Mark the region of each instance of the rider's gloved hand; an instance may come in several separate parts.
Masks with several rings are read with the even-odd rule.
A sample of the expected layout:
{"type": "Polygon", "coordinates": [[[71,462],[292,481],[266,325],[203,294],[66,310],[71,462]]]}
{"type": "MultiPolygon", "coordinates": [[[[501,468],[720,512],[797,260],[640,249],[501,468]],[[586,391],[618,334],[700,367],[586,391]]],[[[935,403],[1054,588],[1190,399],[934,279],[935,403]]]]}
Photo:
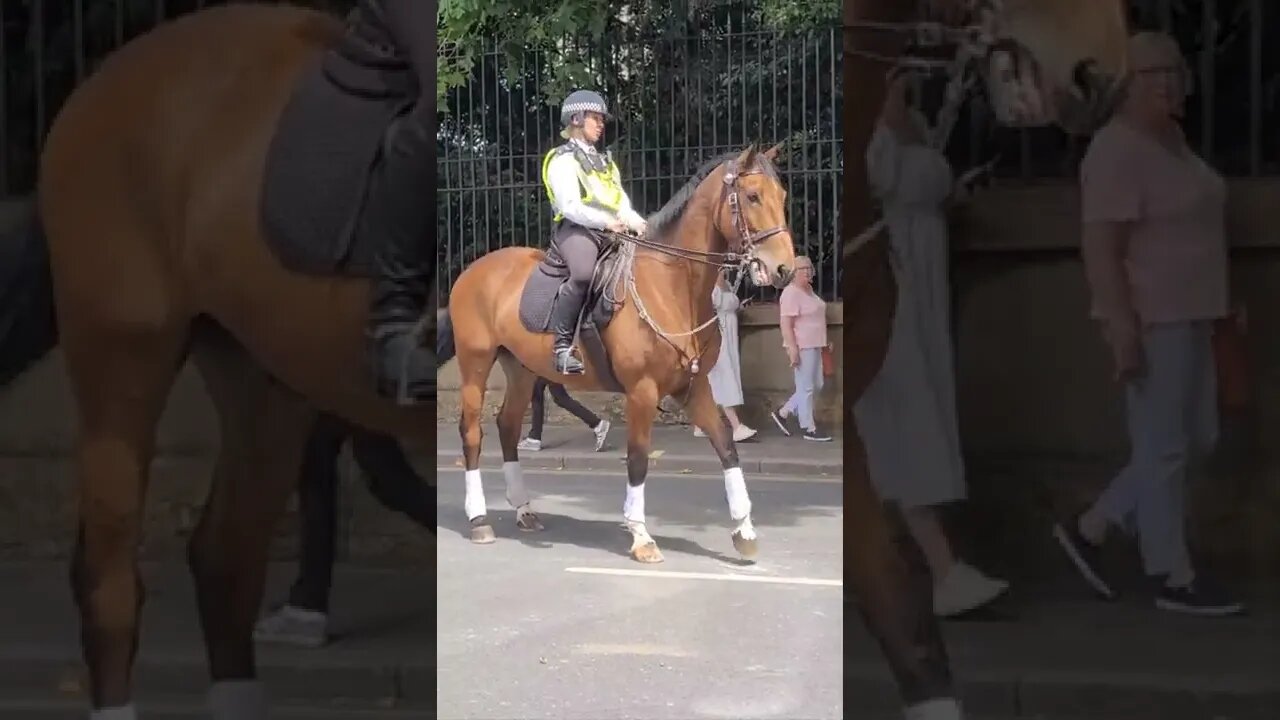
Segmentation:
{"type": "Polygon", "coordinates": [[[629,229],[638,236],[644,237],[647,230],[647,223],[641,218],[637,218],[629,223],[629,229]]]}
{"type": "Polygon", "coordinates": [[[627,228],[621,221],[614,219],[606,227],[606,229],[612,232],[621,234],[626,232],[627,228]]]}

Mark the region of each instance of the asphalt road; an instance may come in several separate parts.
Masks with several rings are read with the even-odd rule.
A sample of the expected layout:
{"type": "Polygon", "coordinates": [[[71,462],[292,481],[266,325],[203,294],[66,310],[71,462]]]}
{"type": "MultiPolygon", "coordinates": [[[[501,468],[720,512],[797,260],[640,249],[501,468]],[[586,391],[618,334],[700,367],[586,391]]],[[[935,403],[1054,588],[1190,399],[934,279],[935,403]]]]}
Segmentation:
{"type": "Polygon", "coordinates": [[[461,470],[440,470],[440,531],[438,555],[438,707],[441,720],[522,718],[684,720],[695,718],[777,718],[825,720],[842,718],[841,490],[838,482],[748,477],[762,549],[756,563],[742,563],[732,549],[723,481],[721,476],[650,475],[646,504],[650,529],[667,559],[660,565],[639,565],[628,558],[629,536],[620,525],[625,476],[595,472],[527,473],[526,480],[547,529],[532,535],[516,531],[500,471],[486,472],[486,496],[499,540],[491,546],[472,546],[466,535],[461,470]]]}

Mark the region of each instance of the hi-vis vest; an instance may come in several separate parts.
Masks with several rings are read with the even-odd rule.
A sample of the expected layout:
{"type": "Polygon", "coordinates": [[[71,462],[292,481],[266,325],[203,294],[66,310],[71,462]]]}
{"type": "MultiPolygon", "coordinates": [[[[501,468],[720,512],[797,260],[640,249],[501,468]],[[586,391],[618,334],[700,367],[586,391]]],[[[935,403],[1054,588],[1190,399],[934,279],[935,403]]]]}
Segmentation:
{"type": "MultiPolygon", "coordinates": [[[[555,208],[555,197],[549,182],[548,173],[551,162],[561,155],[572,152],[577,162],[579,185],[583,192],[582,201],[585,205],[616,214],[621,206],[624,195],[620,179],[620,174],[610,155],[606,154],[590,155],[574,142],[570,141],[553,149],[546,154],[542,166],[542,180],[549,199],[555,208]]],[[[558,222],[564,218],[558,211],[553,219],[558,222]]]]}

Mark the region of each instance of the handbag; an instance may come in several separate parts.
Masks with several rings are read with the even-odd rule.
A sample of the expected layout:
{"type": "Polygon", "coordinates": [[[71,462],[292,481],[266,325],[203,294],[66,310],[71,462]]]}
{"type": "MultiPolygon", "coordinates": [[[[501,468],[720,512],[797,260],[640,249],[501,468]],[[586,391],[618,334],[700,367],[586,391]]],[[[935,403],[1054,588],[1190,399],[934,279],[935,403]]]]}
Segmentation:
{"type": "Polygon", "coordinates": [[[821,349],[822,372],[824,377],[833,377],[835,373],[835,366],[834,351],[832,345],[829,343],[821,349]]]}

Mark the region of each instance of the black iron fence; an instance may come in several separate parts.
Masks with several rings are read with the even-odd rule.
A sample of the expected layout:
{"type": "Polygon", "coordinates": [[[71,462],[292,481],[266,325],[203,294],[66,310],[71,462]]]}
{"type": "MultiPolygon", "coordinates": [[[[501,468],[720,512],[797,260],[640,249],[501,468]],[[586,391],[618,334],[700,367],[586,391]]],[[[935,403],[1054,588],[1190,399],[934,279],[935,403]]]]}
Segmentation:
{"type": "MultiPolygon", "coordinates": [[[[593,43],[563,42],[557,51],[516,55],[496,46],[482,56],[464,85],[452,91],[444,103],[439,142],[438,232],[449,283],[465,263],[494,248],[515,244],[542,245],[548,238],[550,215],[538,178],[542,154],[558,141],[558,101],[569,89],[565,77],[600,88],[619,114],[606,139],[622,166],[629,191],[642,211],[655,211],[705,158],[752,143],[788,142],[784,169],[797,243],[816,261],[818,287],[827,298],[839,297],[838,237],[841,160],[840,38],[836,29],[784,34],[748,24],[686,36],[609,38],[593,43]]],[[[1200,153],[1230,176],[1280,175],[1280,7],[1270,0],[1130,0],[1137,25],[1169,29],[1177,36],[1197,77],[1196,92],[1188,106],[1187,132],[1200,153]]],[[[33,188],[41,142],[51,120],[70,91],[116,47],[162,20],[227,0],[0,0],[0,198],[29,193],[33,188]]],[[[999,150],[1003,156],[999,174],[1027,179],[1070,177],[1084,145],[1052,129],[1007,132],[995,129],[979,101],[962,118],[951,151],[957,167],[983,161],[999,150]]],[[[302,3],[344,12],[354,0],[312,0],[302,3]]]]}
{"type": "Polygon", "coordinates": [[[584,85],[603,91],[617,117],[607,128],[605,142],[617,160],[630,196],[642,214],[655,211],[709,158],[756,143],[786,143],[780,166],[789,195],[788,211],[798,249],[812,258],[816,269],[815,288],[830,300],[839,297],[838,194],[842,161],[839,85],[841,47],[837,29],[798,33],[732,30],[706,32],[695,37],[611,38],[589,43],[564,42],[559,50],[512,56],[496,45],[481,55],[467,84],[449,94],[441,129],[437,204],[441,257],[449,285],[467,263],[497,248],[514,245],[544,246],[549,239],[552,213],[540,180],[543,155],[560,142],[559,101],[572,88],[560,78],[573,74],[584,85]]]}

